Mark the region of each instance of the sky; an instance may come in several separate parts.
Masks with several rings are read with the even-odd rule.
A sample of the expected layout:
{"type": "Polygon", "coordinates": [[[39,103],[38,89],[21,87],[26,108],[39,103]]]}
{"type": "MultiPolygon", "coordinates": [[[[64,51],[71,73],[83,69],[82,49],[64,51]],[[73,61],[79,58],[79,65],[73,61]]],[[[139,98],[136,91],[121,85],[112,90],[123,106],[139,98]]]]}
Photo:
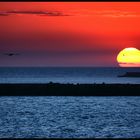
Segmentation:
{"type": "Polygon", "coordinates": [[[134,47],[140,50],[140,43],[139,39],[140,35],[140,2],[0,2],[0,66],[88,66],[119,67],[118,63],[116,59],[120,51],[126,48],[130,47],[134,47]],[[14,53],[19,55],[8,55],[8,53],[14,53]]]}

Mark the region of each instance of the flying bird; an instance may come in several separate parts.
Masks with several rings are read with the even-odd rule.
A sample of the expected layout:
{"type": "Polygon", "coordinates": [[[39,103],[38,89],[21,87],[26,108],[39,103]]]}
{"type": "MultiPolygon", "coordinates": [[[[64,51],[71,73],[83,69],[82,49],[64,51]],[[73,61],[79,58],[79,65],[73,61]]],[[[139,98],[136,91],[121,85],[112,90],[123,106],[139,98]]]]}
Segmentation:
{"type": "Polygon", "coordinates": [[[4,53],[4,55],[10,56],[19,55],[19,53],[4,53]]]}

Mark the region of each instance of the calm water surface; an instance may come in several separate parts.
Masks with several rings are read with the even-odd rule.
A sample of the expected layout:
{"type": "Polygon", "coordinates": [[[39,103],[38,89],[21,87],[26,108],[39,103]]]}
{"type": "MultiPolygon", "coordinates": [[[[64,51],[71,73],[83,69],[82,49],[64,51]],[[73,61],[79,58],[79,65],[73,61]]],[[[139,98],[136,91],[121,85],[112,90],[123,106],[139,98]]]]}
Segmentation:
{"type": "Polygon", "coordinates": [[[47,83],[51,82],[64,83],[104,83],[123,83],[140,84],[140,78],[129,78],[125,77],[121,78],[116,76],[121,75],[122,75],[126,73],[127,72],[140,72],[140,68],[106,68],[100,67],[102,68],[96,67],[67,67],[69,68],[63,67],[58,67],[54,68],[48,67],[41,67],[43,68],[35,67],[36,68],[31,67],[27,68],[23,67],[17,67],[9,68],[1,67],[0,70],[0,83],[47,83]]]}
{"type": "Polygon", "coordinates": [[[0,97],[0,138],[110,138],[108,137],[115,138],[140,138],[140,97],[124,97],[126,96],[116,97],[63,97],[65,96],[59,97],[52,96],[48,97],[21,97],[15,96],[17,97],[0,97]]]}

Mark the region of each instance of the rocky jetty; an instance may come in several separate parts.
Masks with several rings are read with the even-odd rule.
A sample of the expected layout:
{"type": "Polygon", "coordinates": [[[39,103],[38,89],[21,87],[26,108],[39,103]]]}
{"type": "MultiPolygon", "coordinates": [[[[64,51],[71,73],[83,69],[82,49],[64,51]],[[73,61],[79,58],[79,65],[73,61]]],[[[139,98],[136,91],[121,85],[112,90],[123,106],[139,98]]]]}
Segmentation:
{"type": "Polygon", "coordinates": [[[52,83],[53,82],[46,84],[0,84],[0,96],[140,96],[140,84],[105,84],[107,83],[99,84],[66,84],[52,83]]]}

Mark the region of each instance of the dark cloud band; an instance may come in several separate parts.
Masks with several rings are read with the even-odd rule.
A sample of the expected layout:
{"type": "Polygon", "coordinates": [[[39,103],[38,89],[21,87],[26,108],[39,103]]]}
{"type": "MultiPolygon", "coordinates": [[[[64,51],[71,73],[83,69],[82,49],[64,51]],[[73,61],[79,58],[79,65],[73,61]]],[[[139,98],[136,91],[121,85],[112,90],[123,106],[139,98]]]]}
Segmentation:
{"type": "Polygon", "coordinates": [[[4,11],[6,12],[0,11],[0,16],[7,16],[12,15],[15,14],[13,15],[22,14],[36,15],[45,16],[70,16],[62,13],[63,12],[55,11],[18,11],[12,10],[14,11],[4,11]]]}

